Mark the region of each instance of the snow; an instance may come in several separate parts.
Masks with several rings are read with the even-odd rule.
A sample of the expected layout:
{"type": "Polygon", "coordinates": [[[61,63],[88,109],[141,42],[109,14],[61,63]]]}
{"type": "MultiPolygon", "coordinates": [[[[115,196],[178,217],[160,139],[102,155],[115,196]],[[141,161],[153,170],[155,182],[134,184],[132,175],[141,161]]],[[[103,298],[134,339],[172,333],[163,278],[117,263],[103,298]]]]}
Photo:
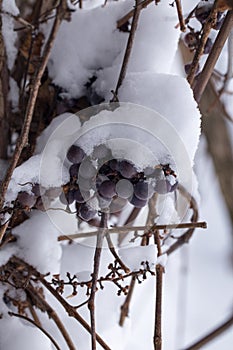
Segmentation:
{"type": "Polygon", "coordinates": [[[156,263],[157,257],[157,249],[155,245],[150,245],[146,246],[141,246],[129,248],[125,248],[119,249],[119,254],[122,259],[128,268],[129,267],[132,271],[136,271],[141,269],[145,265],[141,263],[144,262],[148,262],[151,269],[153,269],[156,263]]]}
{"type": "Polygon", "coordinates": [[[3,0],[2,3],[2,10],[11,14],[15,16],[18,16],[19,14],[19,10],[17,6],[16,5],[15,0],[3,0]]]}
{"type": "Polygon", "coordinates": [[[8,98],[11,103],[13,111],[16,112],[18,111],[19,93],[19,89],[15,80],[11,77],[10,76],[9,83],[9,91],[8,98]]]}

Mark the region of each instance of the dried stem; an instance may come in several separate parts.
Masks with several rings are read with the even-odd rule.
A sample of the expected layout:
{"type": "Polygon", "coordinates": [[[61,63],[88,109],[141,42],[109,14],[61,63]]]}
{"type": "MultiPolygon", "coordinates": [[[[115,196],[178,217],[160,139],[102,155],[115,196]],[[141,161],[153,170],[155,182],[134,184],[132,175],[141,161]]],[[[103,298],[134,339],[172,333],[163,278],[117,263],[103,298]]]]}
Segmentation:
{"type": "Polygon", "coordinates": [[[140,0],[135,0],[135,6],[133,14],[133,18],[130,32],[125,52],[122,65],[119,76],[115,91],[114,92],[114,96],[111,102],[117,102],[116,100],[116,96],[118,96],[118,90],[122,84],[123,81],[126,75],[126,73],[129,61],[130,56],[132,49],[136,31],[137,29],[138,22],[140,13],[142,7],[140,5],[140,0]]]}
{"type": "Polygon", "coordinates": [[[100,261],[102,248],[107,226],[108,217],[108,213],[106,212],[102,212],[101,215],[100,229],[97,235],[97,239],[95,252],[94,259],[94,266],[92,276],[92,282],[90,296],[88,303],[88,307],[90,311],[91,329],[92,346],[92,350],[96,350],[96,332],[95,311],[95,296],[97,288],[98,274],[99,276],[100,261]]]}
{"type": "Polygon", "coordinates": [[[130,272],[130,270],[124,263],[120,258],[115,249],[113,244],[109,233],[107,231],[106,233],[106,237],[109,249],[116,260],[121,267],[125,272],[126,273],[130,272]]]}
{"type": "Polygon", "coordinates": [[[204,90],[213,72],[216,63],[224,45],[232,29],[233,25],[233,11],[228,11],[227,15],[215,41],[210,53],[204,66],[202,71],[198,77],[193,90],[194,92],[194,96],[197,102],[199,102],[203,93],[204,90]]]}
{"type": "MultiPolygon", "coordinates": [[[[155,314],[155,318],[154,339],[154,349],[157,350],[161,350],[162,348],[162,298],[163,278],[163,274],[164,270],[162,266],[158,263],[156,266],[156,297],[155,314]]],[[[158,252],[158,258],[162,253],[161,248],[161,244],[158,230],[156,230],[155,235],[155,242],[157,246],[158,252]]]]}
{"type": "MultiPolygon", "coordinates": [[[[89,325],[76,310],[76,308],[72,306],[58,293],[44,277],[43,275],[39,273],[36,269],[21,259],[15,256],[11,258],[13,262],[15,262],[20,265],[26,266],[29,271],[35,276],[37,280],[41,282],[44,287],[54,296],[63,307],[66,311],[69,316],[72,317],[78,321],[86,330],[90,335],[91,333],[91,328],[89,325]]],[[[101,345],[103,349],[107,350],[111,350],[110,348],[98,334],[96,334],[96,338],[97,342],[101,345]]]]}
{"type": "Polygon", "coordinates": [[[198,341],[196,342],[192,345],[184,349],[185,350],[196,350],[200,349],[215,338],[217,337],[224,332],[233,325],[233,313],[225,322],[216,328],[198,341]]]}
{"type": "Polygon", "coordinates": [[[50,334],[43,328],[34,321],[26,316],[12,312],[8,312],[9,315],[12,316],[20,318],[26,321],[31,323],[32,324],[36,327],[48,337],[53,344],[57,350],[61,350],[61,348],[59,346],[50,334]]]}
{"type": "Polygon", "coordinates": [[[36,73],[34,79],[32,86],[30,90],[29,98],[26,110],[25,117],[21,133],[17,141],[14,153],[10,164],[5,177],[2,183],[0,191],[0,211],[4,204],[4,200],[13,172],[18,162],[23,149],[27,145],[28,141],[28,136],[33,114],[38,93],[41,79],[45,70],[50,54],[51,50],[61,23],[66,11],[67,3],[66,5],[66,0],[61,0],[59,5],[57,8],[56,16],[53,25],[52,29],[50,33],[49,38],[45,46],[44,52],[39,69],[36,73]]]}
{"type": "MultiPolygon", "coordinates": [[[[207,226],[206,222],[193,222],[189,223],[184,223],[163,225],[159,225],[153,224],[155,225],[135,226],[127,226],[115,227],[111,229],[106,229],[105,233],[112,234],[116,234],[116,233],[124,235],[131,231],[142,231],[146,230],[150,231],[159,230],[180,229],[191,228],[191,229],[200,228],[207,228],[207,226]]],[[[98,230],[94,231],[84,233],[80,233],[68,235],[62,235],[58,237],[58,241],[71,240],[79,238],[90,237],[98,235],[98,230]]],[[[192,199],[194,199],[193,196],[192,199]]]]}
{"type": "Polygon", "coordinates": [[[183,32],[185,32],[186,28],[184,19],[183,14],[181,2],[180,0],[175,0],[177,11],[180,27],[180,30],[183,32]]]}
{"type": "Polygon", "coordinates": [[[218,0],[215,0],[209,16],[205,23],[204,23],[202,35],[200,39],[200,42],[195,53],[190,69],[190,71],[187,77],[187,79],[191,86],[193,87],[195,74],[196,73],[199,62],[200,59],[203,53],[205,45],[212,27],[216,20],[217,12],[217,4],[218,0]]]}
{"type": "MultiPolygon", "coordinates": [[[[138,208],[134,207],[124,223],[124,226],[126,226],[131,223],[136,219],[139,214],[141,210],[141,208],[138,208]]],[[[125,232],[120,235],[118,235],[118,245],[120,246],[123,241],[127,235],[128,233],[129,232],[125,232]]]]}
{"type": "MultiPolygon", "coordinates": [[[[118,29],[122,27],[129,19],[133,17],[134,13],[134,10],[132,10],[130,11],[120,19],[117,22],[117,27],[118,29]]],[[[155,0],[146,0],[144,1],[143,1],[138,5],[140,8],[141,9],[146,8],[149,4],[153,2],[155,0]]]]}

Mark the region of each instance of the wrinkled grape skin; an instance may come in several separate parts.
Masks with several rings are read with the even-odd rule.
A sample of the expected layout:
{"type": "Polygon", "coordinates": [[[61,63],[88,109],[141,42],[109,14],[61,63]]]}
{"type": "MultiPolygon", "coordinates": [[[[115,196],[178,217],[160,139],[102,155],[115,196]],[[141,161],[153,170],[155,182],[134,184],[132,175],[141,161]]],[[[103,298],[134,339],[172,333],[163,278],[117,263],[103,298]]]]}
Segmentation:
{"type": "Polygon", "coordinates": [[[103,181],[100,185],[98,189],[98,193],[103,197],[109,199],[110,199],[116,195],[115,185],[112,181],[108,180],[107,181],[103,181]]]}
{"type": "Polygon", "coordinates": [[[72,163],[77,163],[75,164],[81,163],[85,156],[85,154],[83,150],[78,146],[74,145],[72,145],[67,152],[67,159],[72,163]]]}
{"type": "Polygon", "coordinates": [[[82,220],[87,221],[91,221],[89,220],[93,219],[97,212],[98,211],[92,208],[88,205],[85,203],[80,205],[78,215],[82,220]]]}

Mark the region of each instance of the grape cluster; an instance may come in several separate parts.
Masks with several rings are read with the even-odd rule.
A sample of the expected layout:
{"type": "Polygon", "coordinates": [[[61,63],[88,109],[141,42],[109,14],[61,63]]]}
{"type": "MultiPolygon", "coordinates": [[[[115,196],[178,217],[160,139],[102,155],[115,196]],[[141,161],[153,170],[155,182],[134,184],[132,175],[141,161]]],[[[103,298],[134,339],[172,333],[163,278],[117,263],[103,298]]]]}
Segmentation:
{"type": "Polygon", "coordinates": [[[178,184],[176,175],[168,165],[160,165],[154,168],[147,167],[143,171],[139,171],[135,165],[130,161],[126,159],[117,159],[112,156],[112,152],[104,143],[95,147],[91,155],[87,156],[81,147],[77,145],[73,145],[68,149],[67,158],[71,164],[69,168],[70,182],[63,187],[63,191],[60,196],[60,200],[63,204],[68,205],[75,203],[77,215],[81,220],[88,221],[93,220],[97,213],[105,208],[109,208],[110,212],[116,212],[121,210],[129,203],[138,208],[144,207],[155,192],[162,194],[174,191],[178,184]]]}

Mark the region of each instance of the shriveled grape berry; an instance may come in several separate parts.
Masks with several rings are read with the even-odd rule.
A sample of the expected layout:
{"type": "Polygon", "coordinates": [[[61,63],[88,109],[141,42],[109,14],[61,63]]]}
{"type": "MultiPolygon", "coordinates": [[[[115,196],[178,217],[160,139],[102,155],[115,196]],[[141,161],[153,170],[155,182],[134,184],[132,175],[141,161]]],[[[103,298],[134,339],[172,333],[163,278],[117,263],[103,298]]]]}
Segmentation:
{"type": "Polygon", "coordinates": [[[67,159],[72,163],[81,163],[85,156],[85,153],[80,147],[76,145],[72,145],[69,149],[66,156],[67,156],[67,159]]]}
{"type": "Polygon", "coordinates": [[[73,179],[77,179],[78,178],[80,163],[78,164],[72,164],[69,169],[69,173],[71,178],[73,179]]]}
{"type": "Polygon", "coordinates": [[[18,195],[17,200],[19,204],[23,207],[27,207],[31,208],[35,205],[37,197],[36,199],[36,197],[33,193],[31,194],[27,192],[23,191],[21,192],[19,192],[18,195]]]}
{"type": "Polygon", "coordinates": [[[136,197],[142,200],[147,200],[149,197],[149,188],[148,183],[144,182],[145,181],[141,181],[137,183],[134,187],[134,193],[136,197]]]}
{"type": "Polygon", "coordinates": [[[79,218],[80,218],[85,221],[89,221],[94,218],[97,213],[97,210],[94,209],[85,203],[80,205],[78,214],[79,218]]]}
{"type": "Polygon", "coordinates": [[[141,208],[145,206],[147,204],[147,200],[144,200],[137,198],[134,194],[130,200],[130,203],[137,208],[141,208]]]}
{"type": "Polygon", "coordinates": [[[134,165],[128,161],[127,160],[123,160],[119,162],[119,171],[121,175],[125,178],[129,179],[137,175],[137,171],[134,165]]]}

